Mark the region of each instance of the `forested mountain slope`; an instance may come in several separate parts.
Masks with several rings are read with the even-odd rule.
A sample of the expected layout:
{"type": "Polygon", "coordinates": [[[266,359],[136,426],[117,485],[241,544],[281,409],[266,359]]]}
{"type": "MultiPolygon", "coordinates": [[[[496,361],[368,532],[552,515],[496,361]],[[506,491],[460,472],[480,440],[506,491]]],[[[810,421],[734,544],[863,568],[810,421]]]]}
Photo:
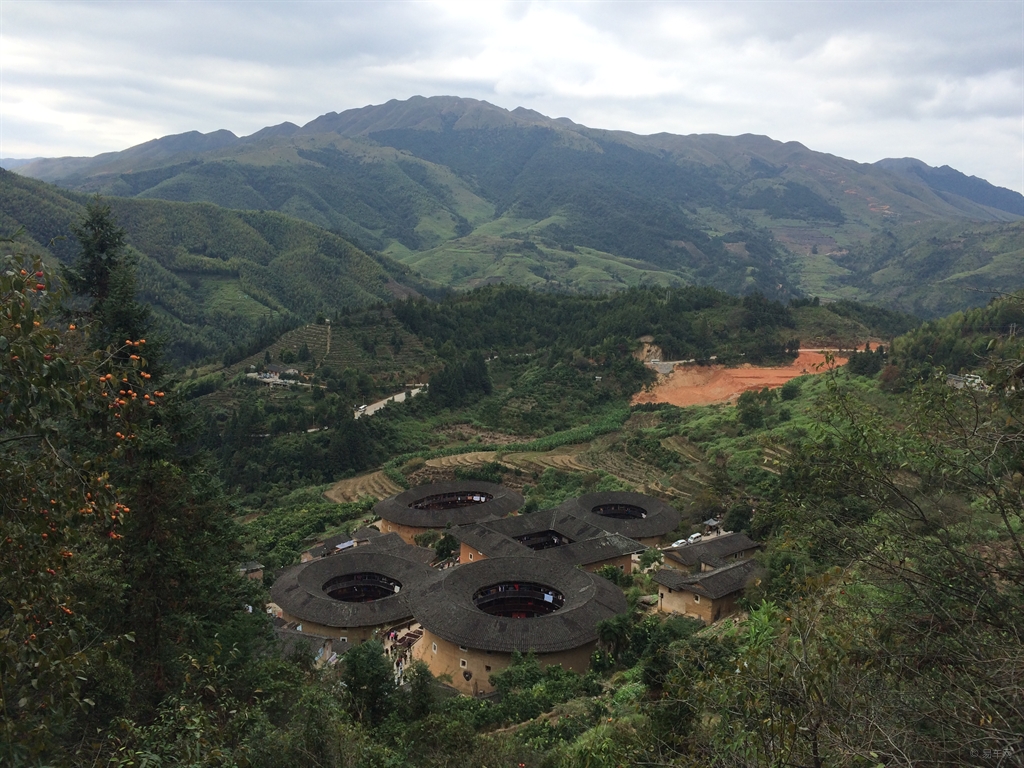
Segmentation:
{"type": "MultiPolygon", "coordinates": [[[[206,203],[185,203],[112,197],[107,200],[118,223],[126,230],[129,243],[138,262],[140,297],[153,307],[159,333],[167,338],[169,357],[179,362],[215,355],[235,356],[262,337],[268,342],[287,327],[321,314],[332,314],[346,307],[355,308],[415,293],[423,284],[405,267],[386,256],[371,257],[340,237],[310,224],[273,212],[231,210],[206,203]]],[[[48,252],[66,265],[77,257],[79,247],[72,236],[89,198],[0,170],[0,233],[8,237],[23,227],[19,248],[37,253],[48,252]]]]}
{"type": "Polygon", "coordinates": [[[953,307],[934,297],[950,295],[941,282],[953,276],[970,287],[990,277],[991,264],[1003,281],[1006,244],[1024,235],[1015,213],[1024,197],[977,180],[963,183],[943,171],[906,173],[902,165],[862,164],[762,136],[642,135],[593,129],[521,108],[509,111],[470,98],[417,98],[321,116],[301,128],[286,122],[241,139],[225,131],[170,136],[99,157],[36,161],[18,172],[82,191],[180,201],[206,201],[237,209],[276,210],[338,232],[397,257],[433,280],[463,288],[504,281],[549,289],[594,291],[643,284],[703,283],[736,293],[757,290],[782,297],[800,292],[892,302],[899,308],[936,314],[980,301],[957,291],[953,307]],[[960,222],[978,236],[979,247],[936,268],[910,252],[915,248],[941,251],[960,237],[951,222],[960,222]],[[904,248],[863,264],[874,237],[892,231],[904,248]],[[921,289],[911,297],[888,290],[892,268],[921,289]]]}
{"type": "Polygon", "coordinates": [[[920,317],[932,318],[988,302],[996,294],[1021,288],[1024,277],[1024,223],[918,221],[901,227],[886,228],[869,240],[825,257],[811,255],[805,284],[809,292],[854,298],[869,296],[872,302],[884,306],[897,307],[920,317]],[[812,276],[809,270],[816,269],[823,264],[823,271],[812,276]]]}
{"type": "Polygon", "coordinates": [[[948,166],[935,168],[913,158],[889,158],[876,162],[876,166],[895,172],[908,177],[920,179],[942,196],[953,195],[969,199],[975,202],[1020,216],[1024,216],[1024,196],[1007,189],[994,186],[985,180],[972,176],[968,176],[948,166]]]}

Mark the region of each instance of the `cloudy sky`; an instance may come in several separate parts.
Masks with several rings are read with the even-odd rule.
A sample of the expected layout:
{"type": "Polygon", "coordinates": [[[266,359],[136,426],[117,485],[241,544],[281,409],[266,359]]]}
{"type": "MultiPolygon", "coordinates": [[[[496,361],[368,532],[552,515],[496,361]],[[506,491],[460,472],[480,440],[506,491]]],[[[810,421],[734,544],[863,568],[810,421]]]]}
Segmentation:
{"type": "Polygon", "coordinates": [[[646,133],[760,133],[868,163],[886,157],[915,156],[932,165],[948,165],[1024,193],[1024,0],[800,2],[332,2],[173,1],[169,2],[63,2],[0,0],[0,157],[87,155],[121,149],[165,134],[226,128],[241,136],[286,120],[302,124],[321,114],[418,95],[448,94],[484,99],[505,108],[523,106],[592,126],[646,133]]]}

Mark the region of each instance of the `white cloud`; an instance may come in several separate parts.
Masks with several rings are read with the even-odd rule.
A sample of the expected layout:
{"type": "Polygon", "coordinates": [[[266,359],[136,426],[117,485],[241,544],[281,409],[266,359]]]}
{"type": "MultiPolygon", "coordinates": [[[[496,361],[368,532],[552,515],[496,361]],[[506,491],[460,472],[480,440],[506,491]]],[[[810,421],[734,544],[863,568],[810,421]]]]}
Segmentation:
{"type": "Polygon", "coordinates": [[[451,94],[484,99],[511,109],[520,105],[597,127],[648,132],[762,133],[861,161],[907,155],[957,168],[1024,192],[1024,16],[1019,0],[984,2],[505,2],[146,2],[59,2],[4,0],[0,5],[0,155],[9,156],[88,154],[118,149],[168,133],[226,128],[242,135],[285,120],[302,123],[324,113],[415,95],[451,94]]]}

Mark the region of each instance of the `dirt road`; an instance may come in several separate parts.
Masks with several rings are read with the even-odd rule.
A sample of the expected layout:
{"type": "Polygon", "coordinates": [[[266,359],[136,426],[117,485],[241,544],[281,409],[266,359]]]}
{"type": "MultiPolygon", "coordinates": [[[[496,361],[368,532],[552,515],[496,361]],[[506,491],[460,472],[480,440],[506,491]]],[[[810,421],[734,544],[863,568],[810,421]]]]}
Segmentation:
{"type": "Polygon", "coordinates": [[[733,368],[718,366],[677,365],[671,373],[662,376],[651,390],[639,393],[633,397],[633,404],[648,403],[668,403],[679,406],[705,405],[730,401],[736,398],[745,391],[779,387],[791,379],[807,374],[824,372],[825,352],[830,350],[809,350],[801,350],[798,358],[789,365],[769,368],[760,368],[749,365],[733,368]]]}

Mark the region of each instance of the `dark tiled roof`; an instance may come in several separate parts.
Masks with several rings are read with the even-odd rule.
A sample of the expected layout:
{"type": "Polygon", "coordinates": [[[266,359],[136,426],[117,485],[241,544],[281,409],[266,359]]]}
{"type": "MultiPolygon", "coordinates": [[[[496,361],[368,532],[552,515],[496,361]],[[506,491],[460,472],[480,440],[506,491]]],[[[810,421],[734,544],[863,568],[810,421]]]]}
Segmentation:
{"type": "Polygon", "coordinates": [[[490,558],[449,569],[443,578],[417,590],[411,599],[416,617],[427,630],[451,642],[474,649],[504,652],[512,651],[546,653],[572,649],[597,639],[597,623],[627,610],[627,604],[622,592],[608,581],[567,564],[554,562],[542,556],[490,558]],[[539,583],[555,589],[564,596],[564,607],[550,614],[533,618],[516,619],[490,615],[478,609],[472,601],[476,590],[498,583],[517,581],[539,583]]]}
{"type": "Polygon", "coordinates": [[[332,652],[341,657],[351,646],[348,642],[298,631],[290,628],[282,627],[275,629],[275,635],[281,646],[282,655],[286,657],[293,656],[304,645],[309,651],[314,653],[330,640],[332,647],[332,652]]]}
{"type": "Polygon", "coordinates": [[[727,563],[727,558],[736,554],[756,549],[761,546],[744,534],[739,532],[714,536],[710,536],[692,544],[684,544],[674,548],[664,550],[664,558],[673,560],[689,568],[698,566],[703,563],[716,567],[721,567],[727,563]]]}
{"type": "Polygon", "coordinates": [[[713,599],[717,599],[742,590],[750,579],[762,569],[755,560],[746,560],[699,574],[688,574],[669,569],[661,569],[652,577],[654,581],[675,590],[689,591],[713,599]]]}
{"type": "Polygon", "coordinates": [[[343,544],[352,540],[351,536],[344,534],[339,534],[322,540],[315,546],[306,551],[311,557],[316,558],[323,557],[335,553],[339,544],[343,544]]]}
{"type": "Polygon", "coordinates": [[[575,565],[586,565],[630,554],[641,552],[648,547],[618,534],[611,534],[579,521],[566,514],[547,511],[485,523],[457,527],[450,532],[456,539],[473,547],[487,557],[542,557],[557,562],[575,565]],[[570,538],[573,543],[536,551],[498,530],[499,527],[513,532],[516,536],[552,530],[570,538]]]}
{"type": "Polygon", "coordinates": [[[487,557],[520,556],[532,556],[535,552],[524,545],[508,536],[494,529],[487,524],[475,523],[456,527],[450,530],[450,534],[459,541],[473,547],[487,557]]]}
{"type": "Polygon", "coordinates": [[[339,545],[351,541],[353,537],[347,534],[339,534],[332,536],[325,539],[320,542],[323,546],[333,549],[339,545]]]}
{"type": "Polygon", "coordinates": [[[644,494],[628,492],[601,492],[586,494],[578,498],[565,501],[558,509],[571,513],[576,517],[609,532],[617,533],[630,538],[638,539],[664,536],[677,528],[681,518],[680,513],[668,504],[656,498],[644,494]],[[611,504],[623,504],[638,507],[645,511],[646,516],[638,519],[619,519],[593,513],[594,508],[611,504]]]}
{"type": "Polygon", "coordinates": [[[360,551],[368,553],[373,552],[386,552],[395,554],[405,559],[425,564],[431,563],[435,559],[436,554],[434,549],[407,544],[398,533],[389,533],[371,539],[368,544],[360,547],[360,551]]]}
{"type": "Polygon", "coordinates": [[[548,556],[555,560],[578,565],[588,565],[610,559],[641,552],[647,549],[645,545],[618,534],[602,533],[601,537],[576,542],[560,547],[544,550],[538,554],[544,556],[548,556]]]}
{"type": "Polygon", "coordinates": [[[433,558],[433,551],[403,544],[400,537],[394,536],[404,547],[375,546],[389,537],[382,537],[370,545],[349,550],[333,556],[311,561],[289,569],[276,581],[271,590],[271,599],[294,618],[333,627],[344,628],[380,625],[411,617],[413,613],[406,599],[410,589],[439,577],[439,573],[424,563],[424,557],[433,558]],[[380,574],[401,583],[401,590],[394,595],[369,602],[358,603],[336,600],[324,594],[323,585],[333,578],[347,574],[366,572],[380,574]]]}
{"type": "MultiPolygon", "coordinates": [[[[340,535],[325,539],[323,544],[306,551],[310,557],[325,557],[343,552],[356,544],[355,533],[351,536],[340,535]]],[[[410,546],[396,534],[389,534],[385,536],[376,528],[360,528],[360,530],[373,530],[377,535],[366,535],[357,541],[366,542],[364,546],[375,545],[379,552],[397,548],[401,550],[410,546]]],[[[404,551],[402,557],[429,562],[434,559],[434,550],[421,547],[411,547],[410,550],[421,550],[417,552],[404,551]]]]}
{"type": "Polygon", "coordinates": [[[533,513],[514,516],[485,523],[488,528],[513,538],[551,530],[567,537],[572,541],[595,538],[604,534],[609,529],[596,526],[560,507],[555,509],[538,511],[533,513]]]}
{"type": "Polygon", "coordinates": [[[364,541],[378,537],[382,535],[381,531],[374,527],[370,526],[364,526],[352,532],[351,538],[356,541],[364,541]]]}
{"type": "Polygon", "coordinates": [[[378,502],[374,507],[374,513],[390,522],[413,527],[432,528],[443,528],[449,525],[460,525],[502,518],[518,510],[523,506],[524,500],[521,494],[496,484],[478,481],[458,481],[418,486],[378,502]],[[429,496],[461,492],[478,492],[493,496],[489,501],[449,509],[435,510],[418,509],[409,506],[429,496]]]}

